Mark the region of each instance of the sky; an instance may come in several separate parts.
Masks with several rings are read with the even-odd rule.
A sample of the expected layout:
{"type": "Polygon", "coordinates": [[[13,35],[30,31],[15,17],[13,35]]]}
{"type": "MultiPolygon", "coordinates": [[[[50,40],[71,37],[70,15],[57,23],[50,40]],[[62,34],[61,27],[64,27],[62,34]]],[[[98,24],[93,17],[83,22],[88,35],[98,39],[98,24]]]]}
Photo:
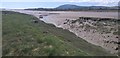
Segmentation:
{"type": "Polygon", "coordinates": [[[0,8],[14,9],[18,9],[33,8],[53,8],[57,7],[61,5],[68,4],[72,4],[80,6],[117,6],[119,1],[120,1],[120,0],[0,0],[0,8]]]}

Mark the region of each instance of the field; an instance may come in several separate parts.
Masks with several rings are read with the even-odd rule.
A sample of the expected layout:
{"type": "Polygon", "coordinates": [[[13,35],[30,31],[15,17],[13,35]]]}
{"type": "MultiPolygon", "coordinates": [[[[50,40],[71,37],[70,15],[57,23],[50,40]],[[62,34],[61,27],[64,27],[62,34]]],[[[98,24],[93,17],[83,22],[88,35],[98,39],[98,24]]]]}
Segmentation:
{"type": "Polygon", "coordinates": [[[110,56],[114,55],[109,53],[109,52],[102,48],[98,46],[93,45],[89,43],[72,33],[67,30],[60,28],[55,27],[54,25],[48,24],[47,24],[33,16],[19,13],[7,11],[2,11],[2,17],[3,30],[2,28],[3,40],[2,38],[3,45],[2,50],[3,48],[3,56],[110,56]]]}

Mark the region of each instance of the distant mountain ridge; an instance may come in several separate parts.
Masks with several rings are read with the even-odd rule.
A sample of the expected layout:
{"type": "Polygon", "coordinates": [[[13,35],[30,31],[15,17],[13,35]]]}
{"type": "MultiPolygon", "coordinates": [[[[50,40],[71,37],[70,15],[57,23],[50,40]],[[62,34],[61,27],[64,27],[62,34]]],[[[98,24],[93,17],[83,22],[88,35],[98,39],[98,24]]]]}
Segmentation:
{"type": "Polygon", "coordinates": [[[69,4],[63,4],[65,5],[61,5],[55,8],[36,8],[24,9],[27,10],[34,10],[47,11],[75,11],[88,10],[119,10],[120,8],[120,6],[114,6],[110,7],[106,6],[81,6],[69,4]]]}
{"type": "Polygon", "coordinates": [[[55,8],[58,9],[119,9],[120,7],[116,6],[111,7],[103,6],[80,6],[68,4],[64,4],[66,5],[62,5],[55,8]]]}

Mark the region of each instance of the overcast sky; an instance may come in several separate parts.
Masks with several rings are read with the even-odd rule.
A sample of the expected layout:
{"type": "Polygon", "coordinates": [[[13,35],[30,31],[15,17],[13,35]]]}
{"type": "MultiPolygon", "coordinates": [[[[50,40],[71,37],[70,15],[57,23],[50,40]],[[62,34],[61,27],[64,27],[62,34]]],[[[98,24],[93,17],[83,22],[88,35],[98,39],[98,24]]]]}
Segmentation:
{"type": "Polygon", "coordinates": [[[47,8],[52,8],[56,7],[60,5],[67,4],[72,4],[82,6],[117,6],[119,1],[120,1],[120,0],[4,0],[0,0],[1,2],[0,1],[0,5],[1,3],[0,8],[11,8],[9,9],[16,8],[36,8],[40,7],[47,8]]]}

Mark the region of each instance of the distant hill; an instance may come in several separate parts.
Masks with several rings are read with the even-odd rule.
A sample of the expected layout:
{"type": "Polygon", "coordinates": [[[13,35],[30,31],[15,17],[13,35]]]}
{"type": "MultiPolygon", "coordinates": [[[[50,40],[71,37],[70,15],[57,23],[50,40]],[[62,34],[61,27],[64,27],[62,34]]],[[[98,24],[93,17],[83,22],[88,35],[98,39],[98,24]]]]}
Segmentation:
{"type": "Polygon", "coordinates": [[[108,6],[81,6],[69,4],[64,4],[66,5],[61,5],[55,8],[40,8],[26,9],[27,10],[38,10],[43,11],[41,10],[46,11],[75,11],[88,10],[116,10],[120,9],[120,7],[118,6],[106,7],[108,6]]]}
{"type": "Polygon", "coordinates": [[[55,8],[57,9],[76,9],[80,8],[80,7],[76,5],[66,4],[67,5],[62,5],[55,8]]]}
{"type": "Polygon", "coordinates": [[[119,9],[118,6],[109,7],[105,6],[80,6],[68,4],[64,4],[66,5],[62,5],[55,8],[58,9],[80,9],[78,10],[83,9],[119,9]]]}

